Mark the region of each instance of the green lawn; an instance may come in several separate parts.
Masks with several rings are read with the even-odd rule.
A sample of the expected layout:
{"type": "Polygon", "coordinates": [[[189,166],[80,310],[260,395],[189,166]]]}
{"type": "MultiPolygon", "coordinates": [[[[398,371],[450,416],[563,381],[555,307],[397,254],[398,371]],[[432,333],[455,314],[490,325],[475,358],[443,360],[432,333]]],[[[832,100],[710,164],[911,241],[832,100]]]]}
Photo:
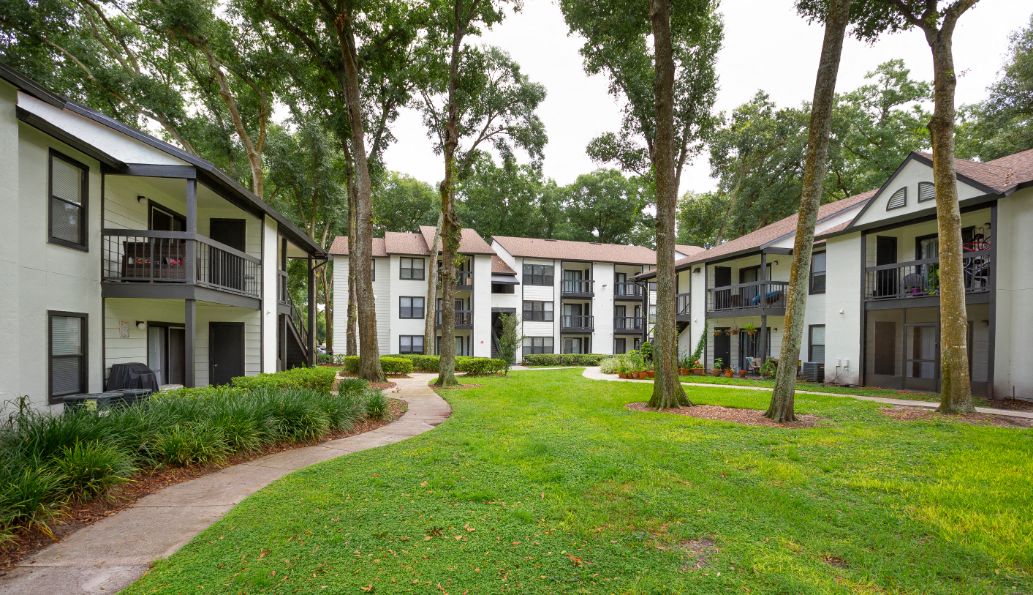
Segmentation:
{"type": "MultiPolygon", "coordinates": [[[[898,422],[880,415],[877,404],[832,397],[798,396],[798,411],[820,415],[823,423],[811,429],[760,428],[624,409],[624,403],[647,400],[651,384],[588,381],[576,370],[516,372],[505,378],[478,379],[479,388],[446,391],[455,414],[436,430],[398,444],[337,459],[290,475],[252,496],[174,556],[158,565],[129,592],[357,592],[371,584],[376,592],[701,592],[873,592],[1033,592],[1033,431],[970,425],[952,421],[898,422]]],[[[723,388],[687,388],[696,403],[762,408],[767,394],[723,388]]]]}
{"type": "MultiPolygon", "coordinates": [[[[864,387],[850,387],[798,381],[795,387],[800,390],[852,395],[872,396],[930,401],[939,401],[939,396],[935,393],[912,391],[903,391],[891,389],[864,387]]],[[[774,379],[749,377],[743,378],[736,376],[731,377],[706,375],[702,376],[691,375],[679,377],[682,382],[687,382],[726,385],[755,386],[773,388],[774,384],[774,379]]]]}

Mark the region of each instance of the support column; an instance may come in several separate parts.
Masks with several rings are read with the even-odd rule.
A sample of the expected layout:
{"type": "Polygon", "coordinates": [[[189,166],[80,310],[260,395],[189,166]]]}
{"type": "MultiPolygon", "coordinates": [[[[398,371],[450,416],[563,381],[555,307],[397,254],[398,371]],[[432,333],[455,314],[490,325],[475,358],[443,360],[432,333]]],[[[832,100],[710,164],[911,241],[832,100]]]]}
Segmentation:
{"type": "MultiPolygon", "coordinates": [[[[186,194],[185,198],[186,204],[186,232],[189,234],[197,234],[197,199],[196,195],[197,185],[196,179],[185,179],[186,185],[186,194]]],[[[185,244],[186,251],[184,256],[185,272],[185,281],[189,284],[196,284],[198,279],[197,272],[197,242],[194,240],[188,240],[185,244]]]]}
{"type": "Polygon", "coordinates": [[[649,314],[650,290],[648,281],[639,281],[638,283],[643,290],[642,305],[642,314],[643,320],[641,338],[642,343],[648,342],[649,314]]]}
{"type": "MultiPolygon", "coordinates": [[[[996,314],[998,257],[997,259],[998,229],[998,204],[995,200],[991,205],[990,215],[991,219],[991,224],[989,241],[990,245],[990,267],[988,283],[989,298],[988,311],[988,356],[987,385],[986,398],[995,399],[995,348],[997,315],[996,314]]],[[[973,349],[970,344],[969,349],[973,349]]]]}
{"type": "MultiPolygon", "coordinates": [[[[759,285],[758,289],[760,296],[759,302],[761,307],[762,312],[766,310],[767,304],[768,282],[768,270],[767,265],[766,252],[762,251],[759,279],[763,282],[759,285]]],[[[766,314],[762,314],[759,335],[760,342],[758,351],[761,351],[761,364],[765,363],[769,356],[768,341],[767,318],[766,314]]]]}
{"type": "Polygon", "coordinates": [[[196,372],[195,351],[196,329],[196,301],[192,299],[185,299],[184,327],[185,339],[184,351],[185,365],[184,381],[185,387],[192,387],[196,386],[196,372]]]}
{"type": "Polygon", "coordinates": [[[307,260],[308,282],[308,334],[309,338],[308,353],[309,366],[314,366],[316,362],[316,347],[317,343],[316,332],[315,282],[315,271],[312,256],[308,256],[307,260]]]}

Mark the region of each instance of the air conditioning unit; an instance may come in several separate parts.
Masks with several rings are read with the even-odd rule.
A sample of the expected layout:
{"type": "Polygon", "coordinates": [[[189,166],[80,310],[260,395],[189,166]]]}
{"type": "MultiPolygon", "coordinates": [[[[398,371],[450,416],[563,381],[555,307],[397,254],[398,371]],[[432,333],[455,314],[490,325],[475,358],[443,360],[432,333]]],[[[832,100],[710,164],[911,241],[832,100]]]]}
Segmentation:
{"type": "Polygon", "coordinates": [[[802,372],[803,379],[810,382],[824,382],[824,368],[825,366],[823,362],[804,362],[802,372]]]}

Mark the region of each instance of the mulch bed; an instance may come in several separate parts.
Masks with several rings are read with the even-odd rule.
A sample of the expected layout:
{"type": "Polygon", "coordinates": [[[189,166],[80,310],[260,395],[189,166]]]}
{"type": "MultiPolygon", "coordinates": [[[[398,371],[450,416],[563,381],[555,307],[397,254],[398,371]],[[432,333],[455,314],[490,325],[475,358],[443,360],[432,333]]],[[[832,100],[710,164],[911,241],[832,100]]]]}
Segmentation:
{"type": "Polygon", "coordinates": [[[1033,411],[1033,401],[1022,400],[1018,399],[989,399],[984,402],[987,407],[1019,411],[1033,411]]]}
{"type": "Polygon", "coordinates": [[[145,471],[134,475],[130,482],[113,488],[104,496],[85,503],[72,503],[49,525],[54,534],[53,539],[36,528],[19,530],[9,541],[0,544],[0,576],[20,561],[79,529],[99,521],[129,507],[143,497],[170,486],[197,478],[224,468],[283,451],[320,444],[324,442],[359,434],[379,428],[400,418],[407,411],[407,403],[400,399],[388,398],[388,415],[382,420],[366,420],[354,426],[348,431],[336,432],[323,439],[298,443],[274,445],[255,452],[232,455],[219,464],[185,467],[167,467],[145,471]]]}
{"type": "Polygon", "coordinates": [[[990,425],[1002,427],[1033,427],[1033,420],[1021,418],[1015,418],[982,413],[973,413],[954,415],[945,415],[931,409],[927,409],[911,407],[895,406],[880,409],[882,414],[900,421],[917,421],[950,420],[963,422],[978,425],[990,425]]]}
{"type": "MultiPolygon", "coordinates": [[[[819,418],[814,415],[797,415],[797,421],[786,423],[777,423],[763,416],[763,412],[759,410],[726,407],[707,405],[696,405],[696,406],[676,408],[662,411],[662,413],[705,419],[725,421],[746,425],[785,428],[802,428],[815,426],[819,418]]],[[[636,411],[659,412],[643,402],[628,403],[627,408],[636,411]]]]}

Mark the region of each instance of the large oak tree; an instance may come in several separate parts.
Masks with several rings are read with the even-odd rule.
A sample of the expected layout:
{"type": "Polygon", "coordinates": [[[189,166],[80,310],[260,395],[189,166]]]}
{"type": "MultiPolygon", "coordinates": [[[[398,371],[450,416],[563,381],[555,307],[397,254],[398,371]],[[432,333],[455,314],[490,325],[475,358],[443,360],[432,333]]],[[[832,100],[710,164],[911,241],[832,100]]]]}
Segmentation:
{"type": "Polygon", "coordinates": [[[716,93],[715,59],[723,35],[715,2],[684,0],[655,0],[628,5],[618,0],[561,0],[561,7],[570,30],[586,38],[581,50],[586,70],[591,74],[604,73],[609,77],[611,94],[622,99],[624,115],[620,132],[605,135],[592,143],[590,150],[595,158],[620,164],[623,169],[653,176],[656,197],[657,309],[654,392],[650,405],[663,408],[689,404],[677,375],[677,341],[675,319],[674,224],[677,192],[682,170],[689,157],[697,153],[713,123],[711,112],[716,93]]]}

